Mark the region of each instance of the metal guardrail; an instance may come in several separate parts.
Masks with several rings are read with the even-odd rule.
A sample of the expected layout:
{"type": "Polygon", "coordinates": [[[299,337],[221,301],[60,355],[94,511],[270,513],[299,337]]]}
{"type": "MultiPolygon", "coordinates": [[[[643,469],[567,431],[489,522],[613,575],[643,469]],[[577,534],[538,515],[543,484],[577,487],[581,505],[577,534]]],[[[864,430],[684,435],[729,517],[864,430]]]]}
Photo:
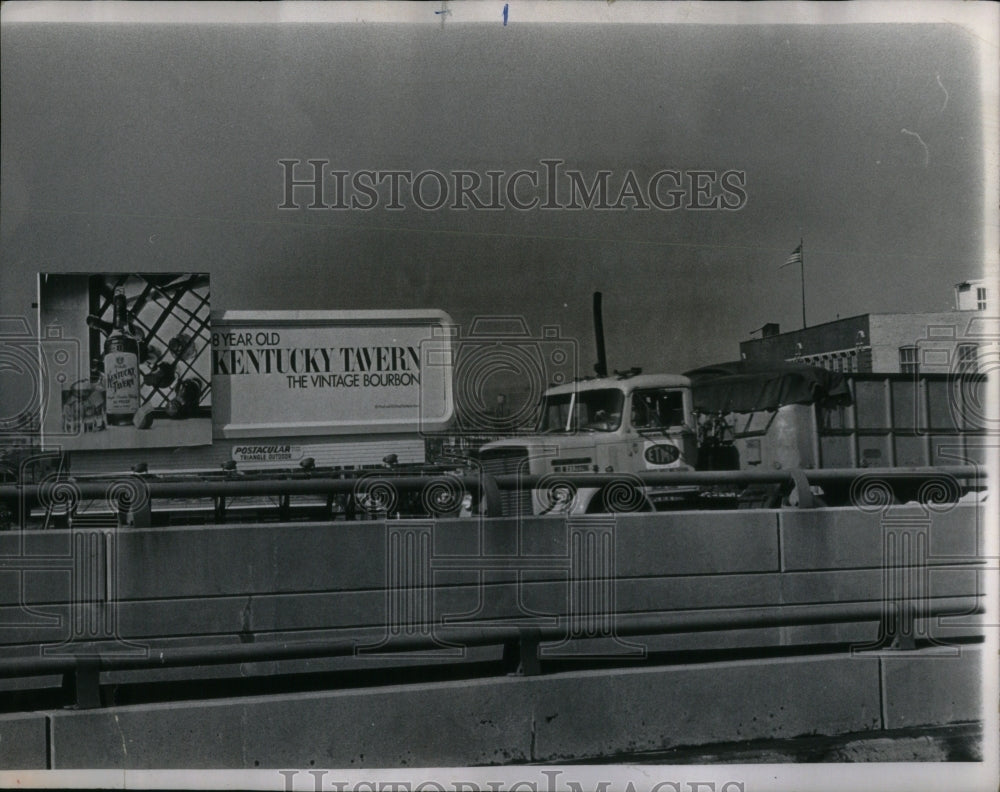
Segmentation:
{"type": "Polygon", "coordinates": [[[691,471],[623,473],[572,473],[551,475],[485,474],[396,474],[391,469],[370,471],[354,476],[293,475],[285,478],[230,477],[212,480],[168,479],[146,474],[133,474],[105,480],[62,478],[39,484],[0,484],[0,500],[12,504],[69,503],[87,500],[104,500],[113,505],[121,515],[144,508],[154,499],[185,498],[215,498],[217,517],[224,521],[225,498],[261,496],[282,496],[284,509],[291,495],[366,494],[377,498],[380,492],[391,497],[400,493],[426,493],[438,487],[455,502],[454,494],[466,492],[483,499],[486,517],[503,516],[500,491],[559,485],[579,487],[641,487],[703,485],[745,486],[756,485],[782,485],[798,491],[798,507],[811,508],[817,504],[810,491],[810,485],[849,484],[863,478],[872,481],[934,481],[942,483],[985,479],[987,470],[977,465],[948,466],[734,471],[691,471]]]}
{"type": "MultiPolygon", "coordinates": [[[[245,477],[235,474],[228,478],[211,480],[163,479],[147,474],[134,474],[101,480],[78,480],[68,477],[30,485],[10,484],[0,485],[0,501],[28,507],[56,503],[63,507],[86,500],[106,501],[122,515],[147,508],[152,500],[175,498],[216,498],[216,517],[224,521],[225,499],[260,496],[324,495],[347,494],[389,498],[401,492],[424,493],[443,486],[445,495],[466,492],[484,496],[489,514],[500,514],[500,497],[494,481],[488,476],[458,475],[398,475],[387,469],[351,476],[316,476],[298,475],[285,478],[267,478],[245,477]]],[[[460,495],[453,507],[460,505],[460,495]]],[[[287,509],[287,499],[282,506],[287,509]]]]}
{"type": "MultiPolygon", "coordinates": [[[[11,678],[63,674],[63,689],[76,708],[100,708],[100,672],[105,671],[189,667],[351,656],[359,653],[357,640],[340,639],[321,641],[245,643],[194,648],[157,649],[140,656],[101,655],[100,651],[68,655],[0,659],[0,677],[11,678]]],[[[907,607],[925,617],[980,614],[985,611],[981,596],[962,596],[958,597],[897,599],[890,605],[881,601],[713,610],[615,615],[613,631],[606,633],[582,632],[569,638],[606,638],[882,620],[897,625],[912,623],[903,618],[886,618],[907,607]]],[[[568,638],[566,624],[466,626],[445,624],[411,625],[411,632],[395,635],[377,649],[381,653],[434,650],[446,645],[473,646],[504,645],[504,663],[521,676],[542,674],[538,648],[541,642],[568,638]]],[[[886,633],[886,646],[905,635],[886,633]]]]}
{"type": "Polygon", "coordinates": [[[937,482],[944,487],[928,494],[934,497],[959,496],[957,481],[985,479],[987,475],[986,468],[974,465],[955,466],[816,469],[792,469],[772,470],[645,472],[633,474],[570,474],[521,476],[508,474],[495,476],[499,489],[533,487],[556,480],[576,486],[601,487],[628,484],[633,486],[714,485],[742,486],[749,485],[783,485],[798,492],[798,508],[811,508],[820,504],[812,494],[809,486],[836,483],[848,484],[864,479],[870,482],[909,482],[918,481],[937,482]]]}
{"type": "MultiPolygon", "coordinates": [[[[810,483],[837,480],[852,480],[863,477],[890,479],[899,479],[916,477],[984,478],[987,474],[985,468],[973,465],[960,466],[818,469],[794,469],[742,471],[701,471],[645,472],[630,474],[603,473],[589,474],[558,474],[559,479],[594,486],[601,486],[634,478],[647,485],[696,484],[720,484],[793,483],[797,474],[801,472],[810,483]]],[[[502,488],[510,488],[518,481],[523,486],[533,486],[553,476],[546,475],[518,476],[514,474],[496,475],[497,484],[502,488]]]]}

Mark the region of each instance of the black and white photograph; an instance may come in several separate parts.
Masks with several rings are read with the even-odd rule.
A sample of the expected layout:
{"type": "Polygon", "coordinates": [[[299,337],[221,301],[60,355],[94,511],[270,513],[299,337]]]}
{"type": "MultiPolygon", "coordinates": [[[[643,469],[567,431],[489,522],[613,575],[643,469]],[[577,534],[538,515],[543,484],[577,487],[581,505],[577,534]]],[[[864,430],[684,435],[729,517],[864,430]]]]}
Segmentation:
{"type": "Polygon", "coordinates": [[[760,790],[996,790],[1000,775],[997,476],[1000,421],[1000,8],[989,2],[399,2],[14,2],[0,7],[0,785],[25,788],[240,788],[290,790],[749,792],[760,790]]]}

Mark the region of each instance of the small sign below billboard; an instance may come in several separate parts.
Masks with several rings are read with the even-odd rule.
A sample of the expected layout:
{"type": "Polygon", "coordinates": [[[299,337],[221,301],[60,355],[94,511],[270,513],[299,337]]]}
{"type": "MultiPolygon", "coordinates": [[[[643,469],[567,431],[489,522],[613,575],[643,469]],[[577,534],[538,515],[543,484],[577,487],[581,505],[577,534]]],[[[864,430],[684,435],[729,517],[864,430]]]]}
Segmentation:
{"type": "Polygon", "coordinates": [[[284,462],[289,463],[300,461],[303,457],[303,448],[299,445],[275,444],[277,445],[235,445],[232,449],[232,460],[239,463],[259,462],[264,463],[284,462]]]}

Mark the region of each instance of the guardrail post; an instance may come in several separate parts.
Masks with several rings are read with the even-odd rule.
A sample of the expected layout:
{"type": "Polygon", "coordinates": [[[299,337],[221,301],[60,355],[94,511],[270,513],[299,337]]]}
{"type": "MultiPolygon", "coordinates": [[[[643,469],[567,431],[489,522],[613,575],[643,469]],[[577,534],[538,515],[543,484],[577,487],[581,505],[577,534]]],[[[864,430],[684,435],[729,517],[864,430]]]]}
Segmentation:
{"type": "Polygon", "coordinates": [[[509,675],[526,676],[534,676],[542,674],[538,655],[538,651],[541,640],[541,634],[538,628],[525,627],[518,630],[518,636],[504,643],[502,663],[509,669],[509,675]]]}
{"type": "Polygon", "coordinates": [[[24,525],[20,507],[20,499],[11,498],[13,499],[0,499],[0,531],[15,529],[23,529],[24,525]]]}
{"type": "Polygon", "coordinates": [[[499,488],[495,478],[490,473],[480,472],[480,479],[485,512],[484,516],[489,517],[496,517],[503,516],[503,512],[502,501],[499,488]]]}
{"type": "Polygon", "coordinates": [[[115,514],[116,524],[119,529],[128,527],[130,507],[125,497],[121,495],[114,499],[112,504],[115,514]]]}
{"type": "Polygon", "coordinates": [[[152,522],[151,515],[151,505],[147,499],[147,502],[137,508],[131,509],[131,523],[133,528],[142,528],[151,527],[152,522]]]}
{"type": "Polygon", "coordinates": [[[801,469],[790,469],[789,473],[798,497],[798,508],[807,509],[814,508],[818,505],[816,499],[812,492],[807,476],[801,469]]]}
{"type": "Polygon", "coordinates": [[[123,490],[123,494],[130,493],[131,497],[119,498],[118,502],[119,510],[119,526],[128,525],[134,528],[141,528],[150,527],[152,522],[152,509],[148,483],[143,474],[136,474],[133,487],[123,490]]]}
{"type": "Polygon", "coordinates": [[[98,658],[88,657],[76,657],[74,670],[64,672],[62,688],[73,704],[68,705],[79,709],[93,709],[101,707],[100,688],[100,666],[98,658]]]}

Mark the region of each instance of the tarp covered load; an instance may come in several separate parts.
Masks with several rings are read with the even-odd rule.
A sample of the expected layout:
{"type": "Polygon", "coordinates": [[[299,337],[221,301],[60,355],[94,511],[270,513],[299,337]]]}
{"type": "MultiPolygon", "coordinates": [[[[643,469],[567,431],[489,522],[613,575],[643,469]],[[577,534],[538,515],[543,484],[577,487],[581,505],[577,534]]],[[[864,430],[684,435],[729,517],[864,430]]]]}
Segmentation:
{"type": "Polygon", "coordinates": [[[754,364],[738,361],[699,368],[686,372],[692,383],[694,409],[703,413],[751,412],[761,410],[775,410],[782,405],[819,403],[826,406],[851,403],[851,394],[847,381],[841,374],[819,367],[793,363],[777,364],[754,364]]]}

